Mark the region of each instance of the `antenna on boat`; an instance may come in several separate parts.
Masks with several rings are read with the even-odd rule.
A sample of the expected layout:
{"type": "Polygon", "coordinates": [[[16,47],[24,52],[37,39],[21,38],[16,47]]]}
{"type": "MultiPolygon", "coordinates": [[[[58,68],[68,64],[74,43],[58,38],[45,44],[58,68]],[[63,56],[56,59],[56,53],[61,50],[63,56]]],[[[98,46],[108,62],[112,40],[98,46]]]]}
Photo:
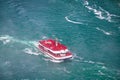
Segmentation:
{"type": "Polygon", "coordinates": [[[55,41],[55,45],[58,46],[58,39],[56,37],[55,41]]]}

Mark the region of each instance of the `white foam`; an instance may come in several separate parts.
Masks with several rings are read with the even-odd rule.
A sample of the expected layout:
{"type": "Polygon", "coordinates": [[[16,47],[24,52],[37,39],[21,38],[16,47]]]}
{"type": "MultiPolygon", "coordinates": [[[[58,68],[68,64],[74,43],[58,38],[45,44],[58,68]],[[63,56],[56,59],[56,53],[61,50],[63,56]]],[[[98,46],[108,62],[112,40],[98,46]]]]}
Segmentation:
{"type": "Polygon", "coordinates": [[[62,60],[57,60],[51,59],[49,60],[55,63],[60,63],[64,61],[62,60]]]}
{"type": "Polygon", "coordinates": [[[96,62],[84,60],[83,62],[93,64],[96,62]]]}
{"type": "Polygon", "coordinates": [[[89,61],[87,62],[93,64],[96,63],[92,61],[89,61]]]}
{"type": "Polygon", "coordinates": [[[77,54],[75,52],[73,56],[71,59],[77,62],[80,62],[83,58],[79,56],[75,55],[77,54]]]}
{"type": "Polygon", "coordinates": [[[23,44],[28,46],[32,46],[32,45],[37,47],[38,46],[38,42],[36,41],[30,41],[20,40],[8,35],[1,35],[0,37],[0,41],[2,41],[4,45],[5,44],[10,43],[11,42],[23,44]]]}
{"type": "Polygon", "coordinates": [[[102,20],[107,20],[109,22],[114,22],[112,19],[112,17],[120,17],[120,16],[115,15],[110,13],[101,7],[95,5],[95,4],[90,6],[88,1],[84,1],[84,6],[89,10],[93,12],[96,16],[98,18],[102,20]]]}
{"type": "Polygon", "coordinates": [[[33,49],[29,48],[25,48],[23,51],[26,53],[35,55],[39,55],[39,52],[35,52],[31,50],[33,49]]]}
{"type": "Polygon", "coordinates": [[[89,2],[88,1],[84,1],[84,5],[89,5],[89,2]]]}
{"type": "Polygon", "coordinates": [[[71,58],[75,60],[74,61],[80,62],[79,61],[83,60],[83,58],[79,56],[77,56],[74,52],[74,56],[71,58]]]}
{"type": "Polygon", "coordinates": [[[107,67],[103,66],[102,65],[102,69],[107,69],[107,67]]]}
{"type": "Polygon", "coordinates": [[[36,41],[30,41],[20,40],[8,35],[1,35],[0,37],[0,41],[4,42],[3,43],[3,44],[7,44],[11,42],[15,43],[19,43],[27,46],[30,48],[25,48],[23,51],[26,53],[30,54],[39,55],[39,53],[37,49],[38,47],[38,42],[36,41]]]}
{"type": "Polygon", "coordinates": [[[3,35],[1,36],[0,37],[0,41],[4,42],[2,43],[5,44],[6,44],[12,41],[12,37],[11,37],[8,35],[3,35]]]}
{"type": "Polygon", "coordinates": [[[95,62],[100,65],[104,65],[104,63],[100,62],[95,62]]]}
{"type": "Polygon", "coordinates": [[[38,48],[38,42],[36,41],[28,41],[28,44],[32,44],[29,46],[36,46],[34,47],[38,48]]]}
{"type": "MultiPolygon", "coordinates": [[[[0,35],[0,41],[2,41],[4,45],[5,44],[10,43],[12,41],[14,43],[18,43],[28,46],[28,47],[22,50],[24,52],[31,55],[40,55],[41,54],[38,48],[38,42],[36,41],[28,41],[17,39],[11,36],[7,35],[0,35]]],[[[59,60],[47,59],[48,60],[56,63],[60,63],[64,61],[63,60],[59,60]]],[[[47,57],[48,57],[48,56],[47,55],[47,57]]],[[[6,62],[6,64],[7,64],[7,63],[6,62]]]]}
{"type": "Polygon", "coordinates": [[[47,36],[43,36],[42,39],[47,39],[47,36]]]}
{"type": "Polygon", "coordinates": [[[85,7],[91,11],[93,11],[93,12],[96,16],[97,18],[106,20],[110,22],[113,22],[111,21],[111,17],[110,13],[109,13],[101,8],[98,8],[101,10],[98,10],[94,8],[91,7],[91,6],[87,6],[85,7]]]}
{"type": "Polygon", "coordinates": [[[112,35],[112,33],[111,33],[99,28],[100,27],[96,27],[96,29],[102,32],[107,35],[112,35]]]}
{"type": "Polygon", "coordinates": [[[50,61],[50,59],[48,58],[42,58],[46,61],[50,61]]]}
{"type": "Polygon", "coordinates": [[[98,70],[99,74],[102,75],[106,75],[100,70],[98,70]]]}
{"type": "Polygon", "coordinates": [[[60,63],[64,61],[65,60],[56,60],[49,58],[51,57],[47,55],[43,55],[47,58],[42,58],[46,61],[50,61],[56,63],[60,63]]]}
{"type": "Polygon", "coordinates": [[[68,22],[76,24],[83,24],[83,23],[71,20],[66,16],[65,18],[68,22]]]}

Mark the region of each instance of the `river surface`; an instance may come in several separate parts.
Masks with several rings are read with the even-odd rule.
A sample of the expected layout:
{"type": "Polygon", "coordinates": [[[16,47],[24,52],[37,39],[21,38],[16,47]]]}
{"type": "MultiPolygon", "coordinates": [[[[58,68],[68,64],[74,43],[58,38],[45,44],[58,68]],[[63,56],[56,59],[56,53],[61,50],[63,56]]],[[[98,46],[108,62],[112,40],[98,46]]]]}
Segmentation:
{"type": "Polygon", "coordinates": [[[120,80],[120,0],[0,0],[0,80],[120,80]],[[50,59],[43,55],[35,45],[36,45],[39,40],[46,39],[50,38],[54,38],[53,39],[57,38],[62,43],[67,46],[74,56],[72,60],[59,63],[52,62],[50,59]]]}

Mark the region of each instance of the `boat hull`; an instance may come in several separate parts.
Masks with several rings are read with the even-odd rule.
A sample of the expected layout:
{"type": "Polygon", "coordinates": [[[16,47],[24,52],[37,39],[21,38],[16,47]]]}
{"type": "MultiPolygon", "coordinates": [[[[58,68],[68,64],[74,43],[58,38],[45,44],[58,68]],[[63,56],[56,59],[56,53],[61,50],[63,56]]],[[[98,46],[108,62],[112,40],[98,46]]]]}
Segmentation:
{"type": "Polygon", "coordinates": [[[38,46],[40,50],[43,54],[48,56],[52,59],[56,61],[61,61],[71,59],[72,57],[71,53],[69,52],[65,54],[57,54],[53,53],[48,50],[44,48],[42,48],[44,47],[40,45],[38,46]]]}

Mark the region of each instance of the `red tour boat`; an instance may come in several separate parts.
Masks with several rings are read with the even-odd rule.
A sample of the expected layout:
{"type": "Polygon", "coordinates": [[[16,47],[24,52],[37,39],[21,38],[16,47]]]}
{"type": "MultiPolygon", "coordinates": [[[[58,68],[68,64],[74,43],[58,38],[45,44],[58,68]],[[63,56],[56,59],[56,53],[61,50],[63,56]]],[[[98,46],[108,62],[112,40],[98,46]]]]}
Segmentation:
{"type": "Polygon", "coordinates": [[[50,39],[46,40],[41,40],[39,41],[39,45],[38,46],[41,52],[47,55],[54,60],[61,61],[59,60],[64,60],[72,58],[72,54],[65,45],[64,45],[60,43],[56,40],[50,39]]]}

